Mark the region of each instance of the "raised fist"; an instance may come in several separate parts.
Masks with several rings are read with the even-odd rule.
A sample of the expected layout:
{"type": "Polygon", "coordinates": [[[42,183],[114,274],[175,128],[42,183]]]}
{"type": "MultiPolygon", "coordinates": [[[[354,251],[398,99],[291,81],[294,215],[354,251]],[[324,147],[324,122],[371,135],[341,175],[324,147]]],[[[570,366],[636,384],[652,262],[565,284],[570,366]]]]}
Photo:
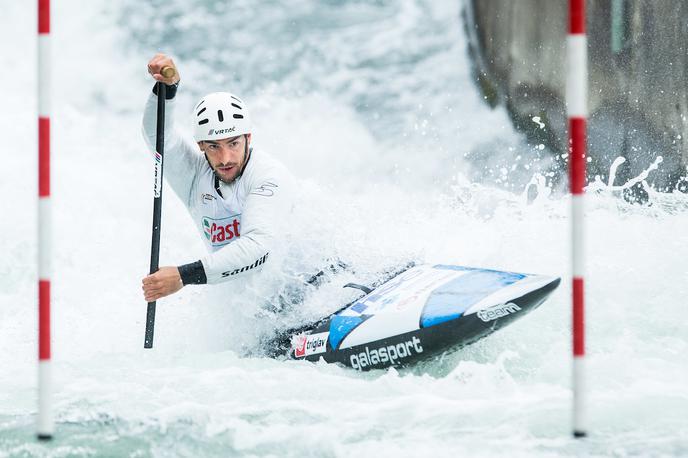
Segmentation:
{"type": "Polygon", "coordinates": [[[180,79],[179,73],[172,58],[162,53],[158,53],[148,62],[148,71],[155,80],[162,82],[168,85],[172,85],[178,83],[180,79]]]}

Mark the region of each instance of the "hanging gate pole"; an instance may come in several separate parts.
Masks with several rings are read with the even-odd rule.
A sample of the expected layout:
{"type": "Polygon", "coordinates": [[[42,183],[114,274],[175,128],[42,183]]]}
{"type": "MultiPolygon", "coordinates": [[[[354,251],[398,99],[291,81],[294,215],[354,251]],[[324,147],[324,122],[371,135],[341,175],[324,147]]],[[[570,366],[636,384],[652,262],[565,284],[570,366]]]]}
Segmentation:
{"type": "Polygon", "coordinates": [[[51,292],[51,216],[50,193],[50,50],[49,46],[50,20],[50,0],[38,0],[38,106],[39,110],[38,129],[38,270],[39,277],[38,294],[38,404],[37,437],[42,440],[51,440],[54,429],[52,409],[51,346],[51,312],[50,308],[51,292]]]}
{"type": "Polygon", "coordinates": [[[584,189],[586,182],[587,104],[588,86],[587,49],[585,0],[569,0],[569,27],[567,41],[567,108],[569,123],[570,190],[572,197],[572,329],[573,343],[573,437],[585,437],[587,433],[586,402],[586,375],[584,362],[585,352],[584,297],[584,189]]]}

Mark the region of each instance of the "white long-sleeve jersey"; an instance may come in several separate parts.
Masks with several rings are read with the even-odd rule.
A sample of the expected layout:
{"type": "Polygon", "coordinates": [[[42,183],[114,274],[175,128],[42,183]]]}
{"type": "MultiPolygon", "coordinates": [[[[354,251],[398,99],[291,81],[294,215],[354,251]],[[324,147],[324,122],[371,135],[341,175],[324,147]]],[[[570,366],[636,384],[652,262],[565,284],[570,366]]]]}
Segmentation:
{"type": "MultiPolygon", "coordinates": [[[[229,184],[217,180],[213,171],[197,144],[191,139],[184,138],[174,127],[175,99],[166,100],[164,140],[164,177],[189,211],[210,253],[200,260],[208,283],[217,283],[258,272],[267,261],[279,239],[280,230],[285,227],[291,205],[292,177],[283,165],[263,151],[252,149],[243,173],[229,184]]],[[[143,135],[151,151],[155,152],[157,95],[151,94],[146,105],[143,118],[143,135]]]]}

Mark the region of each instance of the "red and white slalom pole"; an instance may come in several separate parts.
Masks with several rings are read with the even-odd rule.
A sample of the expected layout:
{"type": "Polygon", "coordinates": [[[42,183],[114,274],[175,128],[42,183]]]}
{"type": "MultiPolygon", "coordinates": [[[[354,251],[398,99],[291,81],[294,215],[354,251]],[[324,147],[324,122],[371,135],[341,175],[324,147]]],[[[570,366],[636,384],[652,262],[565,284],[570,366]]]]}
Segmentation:
{"type": "Polygon", "coordinates": [[[38,404],[37,437],[44,440],[52,437],[54,426],[52,411],[51,361],[51,330],[50,309],[51,289],[50,285],[51,269],[51,217],[50,194],[50,45],[49,37],[50,27],[50,0],[38,0],[38,106],[39,110],[38,131],[38,193],[39,197],[38,214],[38,254],[39,292],[38,323],[38,404]]]}
{"type": "Polygon", "coordinates": [[[587,135],[586,131],[588,83],[585,0],[569,0],[569,27],[567,41],[567,107],[569,122],[570,189],[572,196],[572,303],[573,369],[573,436],[583,437],[587,435],[585,367],[584,288],[584,187],[586,183],[586,151],[587,135]]]}

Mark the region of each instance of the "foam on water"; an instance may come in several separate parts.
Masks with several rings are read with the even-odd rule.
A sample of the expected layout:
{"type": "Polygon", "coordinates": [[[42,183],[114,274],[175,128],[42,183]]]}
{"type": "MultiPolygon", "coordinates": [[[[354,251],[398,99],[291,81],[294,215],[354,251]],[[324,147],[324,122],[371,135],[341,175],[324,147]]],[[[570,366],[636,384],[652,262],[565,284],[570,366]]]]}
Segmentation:
{"type": "MultiPolygon", "coordinates": [[[[54,9],[54,338],[56,439],[48,446],[32,440],[36,409],[35,79],[34,10],[16,1],[3,7],[0,62],[7,71],[0,89],[0,129],[5,147],[1,169],[0,278],[0,456],[428,456],[685,455],[688,451],[688,337],[684,317],[688,245],[681,232],[688,224],[686,197],[650,192],[650,206],[630,206],[617,197],[621,183],[594,184],[587,202],[587,265],[590,438],[581,442],[570,439],[570,290],[567,280],[541,309],[483,341],[408,369],[359,373],[336,366],[244,356],[256,352],[262,332],[321,316],[355,296],[340,287],[348,281],[373,282],[381,272],[412,259],[569,276],[569,200],[550,187],[546,159],[512,130],[505,112],[484,107],[471,82],[457,3],[416,0],[368,2],[327,2],[328,10],[311,2],[233,1],[234,27],[224,27],[224,2],[178,0],[165,3],[160,21],[154,8],[128,0],[115,5],[68,0],[54,9]],[[289,225],[296,236],[287,270],[248,286],[234,284],[186,289],[158,304],[155,350],[142,350],[145,309],[139,282],[148,269],[153,168],[140,135],[141,109],[150,88],[144,63],[157,48],[175,51],[184,80],[178,102],[180,122],[200,94],[226,84],[249,100],[257,122],[256,141],[279,155],[301,181],[300,205],[289,225]],[[265,308],[276,288],[289,288],[296,273],[325,265],[338,258],[354,267],[305,297],[299,308],[278,316],[265,308]],[[474,181],[464,157],[477,154],[513,187],[474,181]],[[517,171],[506,158],[521,157],[517,171]]],[[[199,258],[204,249],[182,205],[166,187],[161,261],[175,265],[199,258]]]]}

